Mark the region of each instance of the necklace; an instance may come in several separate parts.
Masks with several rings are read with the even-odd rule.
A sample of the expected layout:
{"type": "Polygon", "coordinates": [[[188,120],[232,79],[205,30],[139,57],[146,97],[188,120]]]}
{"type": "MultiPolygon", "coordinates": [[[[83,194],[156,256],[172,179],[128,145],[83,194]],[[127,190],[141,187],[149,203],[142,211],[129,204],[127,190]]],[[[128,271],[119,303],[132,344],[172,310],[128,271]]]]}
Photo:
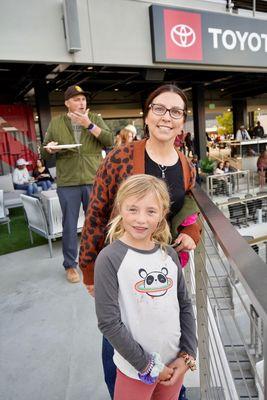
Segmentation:
{"type": "Polygon", "coordinates": [[[165,179],[165,171],[167,170],[167,166],[162,166],[164,165],[157,164],[159,168],[161,171],[162,179],[165,179]]]}

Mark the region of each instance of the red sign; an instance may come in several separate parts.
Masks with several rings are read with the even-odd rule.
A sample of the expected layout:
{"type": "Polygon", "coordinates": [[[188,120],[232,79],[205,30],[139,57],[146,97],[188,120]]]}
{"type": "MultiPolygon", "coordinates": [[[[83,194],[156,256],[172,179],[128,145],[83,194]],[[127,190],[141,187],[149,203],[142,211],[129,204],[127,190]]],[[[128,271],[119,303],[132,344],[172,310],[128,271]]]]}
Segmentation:
{"type": "Polygon", "coordinates": [[[168,59],[195,60],[202,61],[203,57],[202,52],[202,39],[201,18],[201,14],[195,13],[165,9],[164,12],[164,25],[165,35],[166,57],[168,59]]]}

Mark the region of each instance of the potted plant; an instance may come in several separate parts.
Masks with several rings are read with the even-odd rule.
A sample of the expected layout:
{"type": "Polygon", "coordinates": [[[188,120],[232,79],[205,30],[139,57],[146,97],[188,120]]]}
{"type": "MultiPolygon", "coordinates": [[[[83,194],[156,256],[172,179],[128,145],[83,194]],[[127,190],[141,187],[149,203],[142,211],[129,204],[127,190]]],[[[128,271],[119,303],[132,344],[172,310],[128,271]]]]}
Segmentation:
{"type": "Polygon", "coordinates": [[[213,174],[214,168],[215,168],[214,163],[215,162],[207,157],[203,158],[205,159],[200,160],[200,167],[202,172],[208,174],[213,174]]]}

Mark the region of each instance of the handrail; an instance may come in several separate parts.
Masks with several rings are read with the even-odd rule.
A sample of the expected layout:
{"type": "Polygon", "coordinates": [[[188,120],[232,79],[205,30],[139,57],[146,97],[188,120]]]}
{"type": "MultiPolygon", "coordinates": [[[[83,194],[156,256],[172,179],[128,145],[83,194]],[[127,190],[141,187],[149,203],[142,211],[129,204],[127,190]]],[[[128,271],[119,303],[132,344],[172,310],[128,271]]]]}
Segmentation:
{"type": "Polygon", "coordinates": [[[267,271],[266,264],[258,256],[246,241],[233,227],[230,222],[200,187],[195,187],[192,191],[193,196],[203,216],[214,235],[217,241],[223,250],[231,265],[234,269],[240,281],[246,289],[251,300],[264,322],[267,323],[267,298],[266,294],[267,280],[267,271]]]}
{"type": "Polygon", "coordinates": [[[229,200],[225,202],[217,203],[218,207],[220,207],[237,204],[242,204],[253,201],[257,200],[264,199],[267,197],[267,193],[265,194],[252,196],[252,197],[245,198],[241,198],[237,200],[232,200],[230,197],[229,200]]]}
{"type": "Polygon", "coordinates": [[[263,235],[265,236],[262,236],[252,239],[246,241],[251,245],[257,244],[265,242],[267,242],[267,235],[263,235]]]}
{"type": "Polygon", "coordinates": [[[248,170],[239,170],[237,171],[231,172],[227,172],[226,174],[226,172],[223,174],[216,174],[206,176],[210,179],[211,178],[218,177],[222,178],[220,177],[227,177],[229,175],[236,175],[244,173],[249,173],[252,171],[248,170]]]}

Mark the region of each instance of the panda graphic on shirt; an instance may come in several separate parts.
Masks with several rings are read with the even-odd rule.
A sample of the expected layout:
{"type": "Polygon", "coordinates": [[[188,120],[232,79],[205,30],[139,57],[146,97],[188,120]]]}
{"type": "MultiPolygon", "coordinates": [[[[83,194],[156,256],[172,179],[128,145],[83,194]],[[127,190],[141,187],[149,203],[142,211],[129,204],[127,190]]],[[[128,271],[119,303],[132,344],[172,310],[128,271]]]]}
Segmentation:
{"type": "Polygon", "coordinates": [[[140,268],[138,272],[140,277],[143,279],[135,284],[135,288],[138,292],[142,293],[146,293],[149,297],[159,297],[164,296],[167,292],[173,285],[172,279],[168,277],[168,270],[165,266],[161,268],[148,273],[145,268],[140,268]]]}

